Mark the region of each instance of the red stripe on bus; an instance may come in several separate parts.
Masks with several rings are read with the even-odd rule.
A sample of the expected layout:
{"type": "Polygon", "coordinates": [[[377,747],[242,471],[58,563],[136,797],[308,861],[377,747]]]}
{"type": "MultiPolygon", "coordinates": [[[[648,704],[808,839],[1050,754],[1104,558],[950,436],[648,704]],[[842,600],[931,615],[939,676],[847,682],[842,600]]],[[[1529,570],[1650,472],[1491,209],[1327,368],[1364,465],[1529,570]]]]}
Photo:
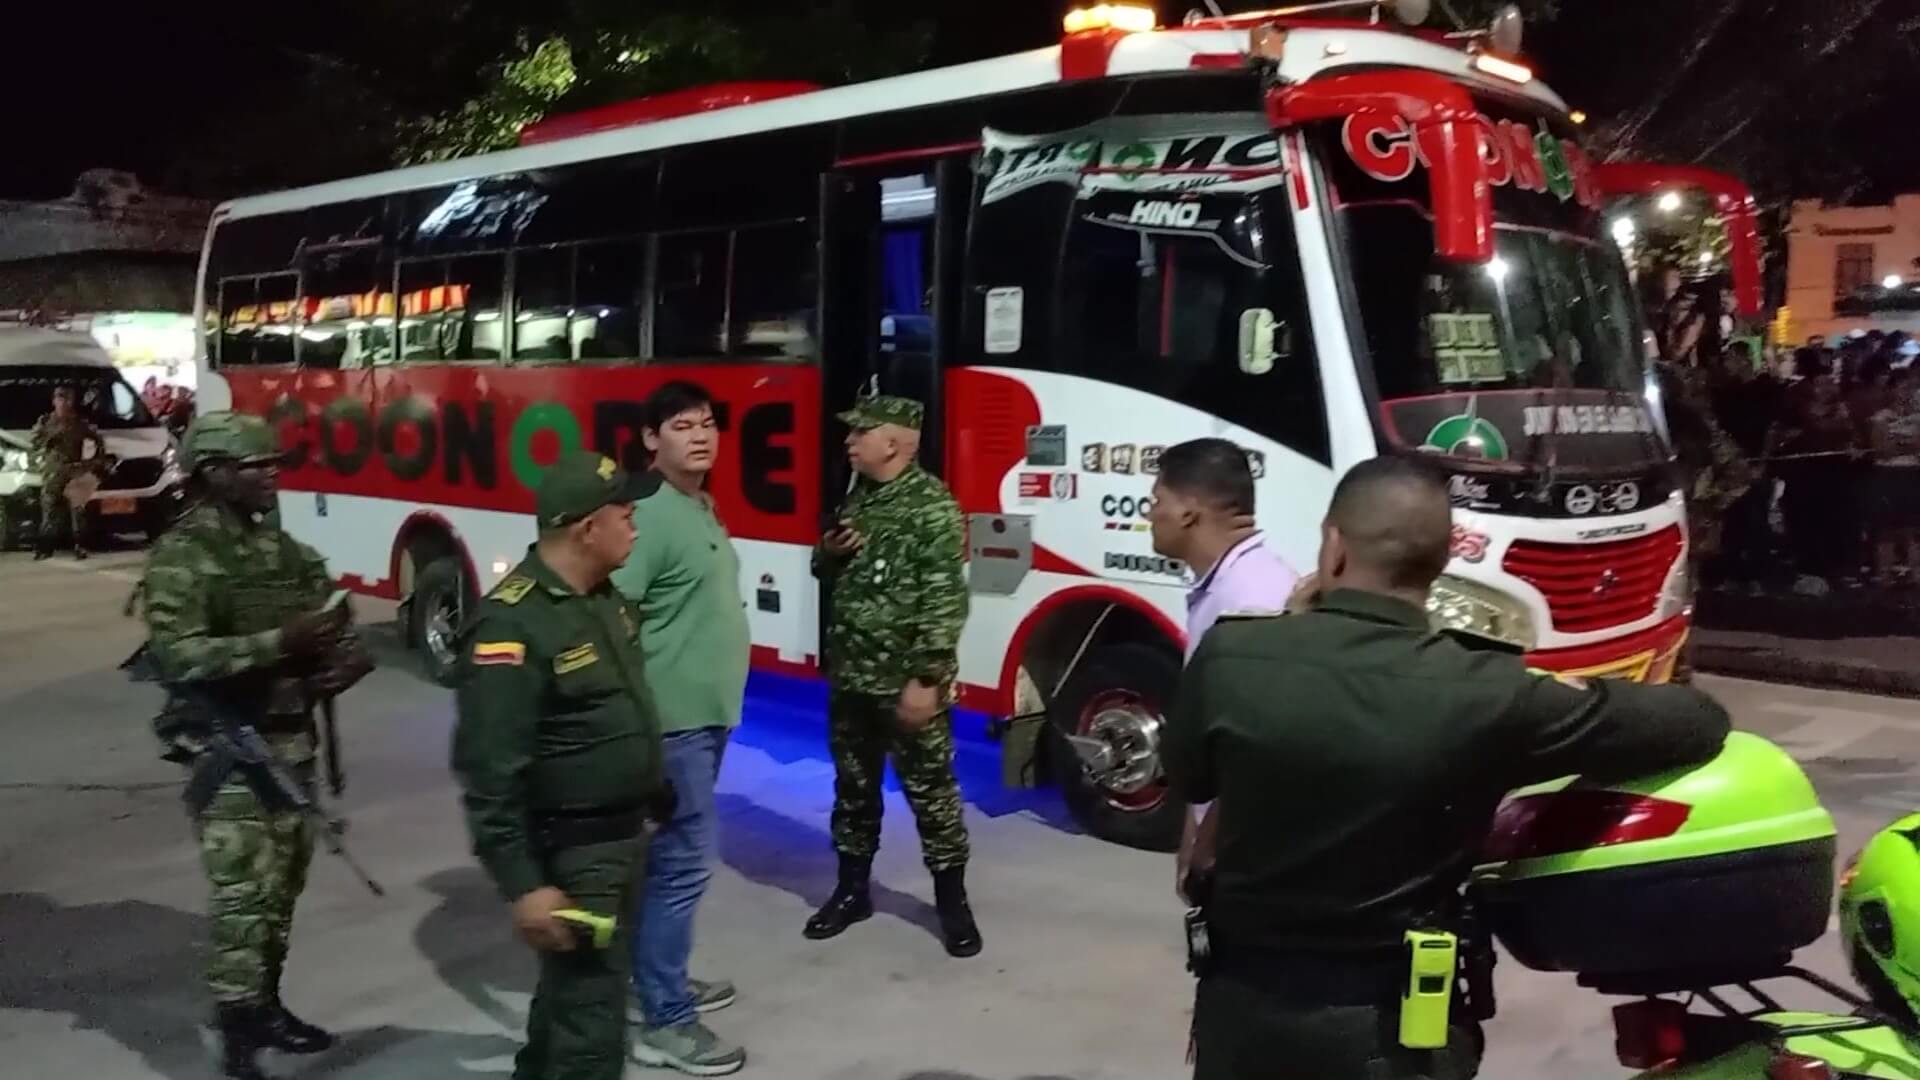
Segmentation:
{"type": "Polygon", "coordinates": [[[982,147],[979,140],[854,156],[836,160],[836,168],[850,168],[939,157],[975,151],[982,147]]]}

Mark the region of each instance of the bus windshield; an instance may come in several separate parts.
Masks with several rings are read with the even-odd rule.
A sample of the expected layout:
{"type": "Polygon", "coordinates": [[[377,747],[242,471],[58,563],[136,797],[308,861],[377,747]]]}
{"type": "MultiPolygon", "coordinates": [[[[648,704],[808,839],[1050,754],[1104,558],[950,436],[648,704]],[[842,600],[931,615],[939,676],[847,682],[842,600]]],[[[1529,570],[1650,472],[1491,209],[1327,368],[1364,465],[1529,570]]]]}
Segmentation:
{"type": "Polygon", "coordinates": [[[1276,306],[1268,295],[1270,271],[1258,200],[1232,196],[1173,199],[1102,193],[1080,201],[1070,225],[1063,255],[1059,318],[1055,325],[1055,355],[1066,369],[1107,370],[1109,378],[1173,398],[1209,397],[1192,383],[1234,371],[1240,313],[1251,308],[1276,306]]]}
{"type": "Polygon", "coordinates": [[[1302,285],[1276,141],[1263,114],[1129,116],[1076,132],[1021,137],[988,131],[980,200],[970,223],[967,297],[962,348],[980,363],[1047,370],[1112,384],[1173,401],[1325,461],[1327,439],[1302,285]],[[1252,326],[1271,327],[1270,348],[1248,360],[1252,326]]]}
{"type": "Polygon", "coordinates": [[[1494,208],[1493,257],[1482,265],[1437,258],[1423,156],[1409,131],[1358,117],[1322,134],[1317,144],[1335,190],[1334,232],[1347,271],[1343,285],[1356,318],[1355,359],[1371,372],[1383,435],[1404,449],[1483,462],[1604,470],[1641,469],[1665,458],[1646,400],[1647,370],[1642,319],[1619,252],[1601,236],[1600,197],[1574,137],[1539,118],[1488,108],[1482,119],[1494,208]]]}
{"type": "Polygon", "coordinates": [[[1444,393],[1535,389],[1639,391],[1644,387],[1642,349],[1631,294],[1617,257],[1592,240],[1538,230],[1496,227],[1493,260],[1483,265],[1449,263],[1431,257],[1431,230],[1424,218],[1404,207],[1380,206],[1348,210],[1347,228],[1354,297],[1365,332],[1376,383],[1383,400],[1444,393]]]}

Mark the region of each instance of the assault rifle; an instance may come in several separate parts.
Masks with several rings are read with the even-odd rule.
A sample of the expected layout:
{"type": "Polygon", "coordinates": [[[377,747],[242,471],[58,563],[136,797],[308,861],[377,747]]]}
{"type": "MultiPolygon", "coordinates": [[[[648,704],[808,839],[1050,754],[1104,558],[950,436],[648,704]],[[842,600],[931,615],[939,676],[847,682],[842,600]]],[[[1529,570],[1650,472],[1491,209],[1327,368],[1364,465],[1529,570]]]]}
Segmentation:
{"type": "MultiPolygon", "coordinates": [[[[307,786],[288,771],[252,724],[240,719],[220,695],[197,683],[164,683],[144,644],[122,666],[134,681],[161,682],[171,697],[154,727],[168,747],[167,759],[189,763],[194,767],[183,797],[193,814],[203,811],[229,776],[237,769],[268,809],[299,812],[308,819],[329,851],[343,860],[374,896],[385,896],[385,891],[353,857],[344,844],[345,821],[327,813],[309,793],[307,786]]],[[[336,763],[329,763],[330,785],[337,790],[344,785],[336,763]]]]}

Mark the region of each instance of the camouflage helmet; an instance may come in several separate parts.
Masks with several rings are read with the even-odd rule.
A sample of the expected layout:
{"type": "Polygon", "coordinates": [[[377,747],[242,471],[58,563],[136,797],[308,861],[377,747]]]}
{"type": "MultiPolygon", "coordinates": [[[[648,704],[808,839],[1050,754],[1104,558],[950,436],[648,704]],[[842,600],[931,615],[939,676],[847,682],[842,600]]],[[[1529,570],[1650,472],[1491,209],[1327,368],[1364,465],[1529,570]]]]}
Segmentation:
{"type": "Polygon", "coordinates": [[[279,462],[282,457],[274,430],[259,417],[233,411],[215,411],[197,416],[190,425],[184,437],[180,453],[182,469],[191,474],[204,465],[221,460],[243,463],[279,462]]]}

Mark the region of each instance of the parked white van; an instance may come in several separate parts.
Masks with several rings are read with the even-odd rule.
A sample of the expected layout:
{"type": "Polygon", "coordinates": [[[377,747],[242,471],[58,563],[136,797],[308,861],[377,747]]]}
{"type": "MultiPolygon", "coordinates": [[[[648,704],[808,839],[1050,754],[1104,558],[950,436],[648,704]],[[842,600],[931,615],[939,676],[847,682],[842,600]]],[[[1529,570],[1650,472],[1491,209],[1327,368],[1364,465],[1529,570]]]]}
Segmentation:
{"type": "Polygon", "coordinates": [[[26,545],[37,532],[41,481],[31,447],[31,431],[38,418],[50,412],[53,390],[64,385],[74,390],[76,406],[101,432],[110,463],[87,507],[86,526],[93,536],[134,532],[155,536],[175,517],[185,496],[172,436],[152,415],[100,345],[88,334],[15,327],[0,327],[0,550],[26,545]]]}

